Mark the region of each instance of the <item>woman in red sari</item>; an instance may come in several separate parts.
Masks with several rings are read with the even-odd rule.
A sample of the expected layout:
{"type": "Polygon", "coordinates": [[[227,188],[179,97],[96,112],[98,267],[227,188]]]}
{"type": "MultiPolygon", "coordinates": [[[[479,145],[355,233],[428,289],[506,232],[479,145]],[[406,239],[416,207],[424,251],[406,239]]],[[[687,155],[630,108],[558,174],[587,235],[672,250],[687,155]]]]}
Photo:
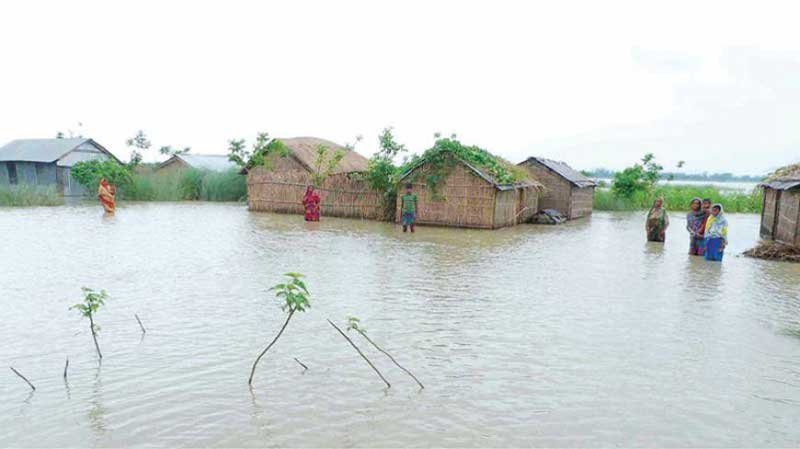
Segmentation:
{"type": "Polygon", "coordinates": [[[306,221],[319,221],[320,217],[320,198],[318,194],[314,192],[313,187],[309,185],[307,189],[302,202],[305,209],[304,217],[306,221]]]}
{"type": "Polygon", "coordinates": [[[114,186],[109,184],[105,178],[100,180],[98,191],[98,197],[106,213],[113,214],[115,210],[115,194],[116,190],[114,186]]]}

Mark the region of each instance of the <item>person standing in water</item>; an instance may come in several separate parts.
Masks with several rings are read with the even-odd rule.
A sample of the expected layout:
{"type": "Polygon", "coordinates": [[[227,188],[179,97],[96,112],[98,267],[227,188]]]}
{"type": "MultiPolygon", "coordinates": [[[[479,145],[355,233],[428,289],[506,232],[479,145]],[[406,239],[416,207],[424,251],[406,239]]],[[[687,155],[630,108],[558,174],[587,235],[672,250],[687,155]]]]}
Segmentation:
{"type": "Polygon", "coordinates": [[[687,216],[687,230],[690,236],[690,244],[689,253],[690,255],[701,256],[704,254],[705,240],[704,242],[704,229],[707,216],[702,206],[702,202],[700,198],[694,198],[690,205],[691,209],[687,216]]]}
{"type": "Polygon", "coordinates": [[[305,211],[304,215],[305,221],[317,222],[320,218],[320,198],[311,185],[308,185],[304,196],[302,202],[305,211]]]}
{"type": "Polygon", "coordinates": [[[102,178],[99,183],[97,196],[101,203],[104,209],[107,214],[113,214],[115,211],[115,196],[116,190],[115,186],[109,184],[105,178],[102,178]]]}
{"type": "Polygon", "coordinates": [[[405,184],[406,193],[401,198],[401,220],[403,233],[407,231],[410,227],[410,232],[415,233],[415,226],[417,202],[417,196],[412,193],[412,184],[405,184]]]}
{"type": "Polygon", "coordinates": [[[647,236],[647,240],[651,242],[665,242],[665,234],[669,224],[669,218],[667,213],[663,206],[663,198],[657,198],[648,213],[645,225],[647,236]]]}
{"type": "Polygon", "coordinates": [[[705,237],[706,246],[705,255],[705,259],[711,261],[716,261],[721,262],[723,258],[725,248],[728,242],[727,238],[728,232],[728,223],[723,213],[723,208],[721,204],[715,204],[711,209],[711,215],[706,222],[705,237]]]}

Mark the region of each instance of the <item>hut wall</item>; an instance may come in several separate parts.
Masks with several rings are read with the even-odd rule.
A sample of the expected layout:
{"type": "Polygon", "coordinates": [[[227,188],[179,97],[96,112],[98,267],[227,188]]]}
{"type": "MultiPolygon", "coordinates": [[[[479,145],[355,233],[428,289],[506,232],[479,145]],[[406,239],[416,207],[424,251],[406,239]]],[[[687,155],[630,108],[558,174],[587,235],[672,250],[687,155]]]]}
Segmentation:
{"type": "MultiPolygon", "coordinates": [[[[494,228],[495,200],[496,190],[494,186],[477,176],[462,164],[456,164],[451,168],[443,183],[438,186],[436,196],[431,192],[425,181],[432,168],[430,164],[426,163],[415,169],[413,173],[404,180],[402,184],[411,183],[413,187],[413,191],[417,196],[417,223],[422,224],[459,227],[488,228],[494,228]]],[[[396,219],[400,221],[400,198],[404,190],[402,186],[398,195],[396,211],[396,219]]]]}
{"type": "Polygon", "coordinates": [[[155,173],[162,176],[173,175],[182,172],[190,167],[184,162],[176,159],[168,164],[163,166],[156,169],[155,173]]]}
{"type": "Polygon", "coordinates": [[[796,190],[782,191],[779,199],[778,210],[778,220],[775,229],[775,240],[784,243],[794,245],[800,244],[798,237],[798,225],[800,222],[800,193],[796,190]]]}
{"type": "MultiPolygon", "coordinates": [[[[276,164],[270,169],[259,167],[251,169],[247,176],[248,202],[249,210],[294,214],[304,214],[302,200],[307,186],[311,183],[311,174],[290,158],[282,158],[281,171],[276,164]]],[[[345,174],[337,174],[327,178],[316,190],[321,200],[321,216],[360,218],[381,220],[385,218],[381,193],[370,189],[365,181],[353,178],[345,174]]]]}
{"type": "Polygon", "coordinates": [[[763,196],[760,235],[763,239],[773,240],[775,237],[774,233],[776,220],[779,191],[768,187],[765,187],[763,191],[763,196]]]}
{"type": "Polygon", "coordinates": [[[522,187],[514,189],[496,192],[494,223],[493,227],[498,228],[508,226],[512,226],[530,220],[537,211],[538,201],[538,190],[532,187],[522,187]]]}
{"type": "Polygon", "coordinates": [[[7,172],[6,162],[0,162],[0,186],[4,185],[8,185],[10,184],[8,176],[8,170],[7,172]]]}
{"type": "Polygon", "coordinates": [[[573,185],[571,188],[571,201],[569,213],[569,218],[574,219],[592,215],[593,203],[594,187],[588,187],[580,188],[573,185]]]}
{"type": "Polygon", "coordinates": [[[569,216],[570,206],[570,199],[572,192],[572,184],[568,181],[559,176],[549,169],[534,161],[530,161],[525,165],[535,180],[538,180],[544,187],[541,191],[538,205],[539,210],[550,209],[554,209],[562,212],[565,216],[569,216]]]}

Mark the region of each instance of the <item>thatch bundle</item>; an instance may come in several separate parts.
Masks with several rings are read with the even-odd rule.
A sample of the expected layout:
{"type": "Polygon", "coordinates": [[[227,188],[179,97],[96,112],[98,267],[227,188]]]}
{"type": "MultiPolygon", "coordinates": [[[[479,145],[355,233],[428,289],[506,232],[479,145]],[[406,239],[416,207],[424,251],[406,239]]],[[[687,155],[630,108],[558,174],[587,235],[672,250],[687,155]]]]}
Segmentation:
{"type": "Polygon", "coordinates": [[[800,180],[800,163],[786,166],[779,169],[767,176],[767,181],[793,181],[800,180]]]}
{"type": "Polygon", "coordinates": [[[748,257],[770,260],[784,261],[800,263],[800,248],[793,246],[783,244],[773,241],[761,241],[757,246],[744,252],[743,254],[748,257]]]}

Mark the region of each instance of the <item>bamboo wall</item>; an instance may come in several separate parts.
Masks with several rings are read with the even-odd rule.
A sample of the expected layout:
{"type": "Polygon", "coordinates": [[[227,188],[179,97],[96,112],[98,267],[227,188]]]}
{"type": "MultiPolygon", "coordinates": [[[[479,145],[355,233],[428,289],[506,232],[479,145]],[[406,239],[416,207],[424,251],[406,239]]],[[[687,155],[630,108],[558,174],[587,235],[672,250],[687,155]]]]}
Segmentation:
{"type": "Polygon", "coordinates": [[[426,179],[432,170],[431,165],[426,163],[419,167],[399,185],[396,214],[398,223],[401,218],[400,208],[401,204],[400,200],[405,191],[405,184],[409,182],[413,184],[413,193],[417,195],[417,218],[416,223],[421,224],[460,227],[485,228],[490,229],[494,227],[495,196],[496,192],[495,187],[477,176],[462,164],[457,164],[451,168],[447,177],[438,187],[436,196],[432,193],[426,184],[426,179]]]}
{"type": "Polygon", "coordinates": [[[800,209],[800,193],[796,190],[787,190],[781,192],[778,207],[778,217],[777,224],[775,228],[775,240],[784,243],[794,245],[800,245],[800,239],[798,236],[798,229],[800,209]]]}
{"type": "Polygon", "coordinates": [[[777,210],[778,198],[780,191],[766,187],[763,190],[764,195],[762,205],[762,211],[760,235],[763,239],[774,240],[775,236],[774,233],[777,214],[777,210]]]}
{"type": "Polygon", "coordinates": [[[593,210],[593,205],[594,187],[585,187],[581,188],[573,185],[571,188],[571,198],[569,214],[569,219],[575,219],[591,215],[593,210]]]}
{"type": "MultiPolygon", "coordinates": [[[[311,174],[292,158],[279,158],[270,168],[258,167],[249,170],[247,177],[248,203],[250,210],[292,214],[304,214],[302,201],[306,188],[311,182],[311,174]]],[[[321,216],[359,218],[381,220],[386,219],[382,201],[382,193],[369,189],[365,181],[351,178],[348,174],[339,174],[328,177],[315,191],[321,196],[321,216]]]]}
{"type": "Polygon", "coordinates": [[[510,226],[529,221],[538,211],[538,190],[532,187],[523,187],[514,189],[502,191],[497,191],[496,196],[494,223],[495,228],[510,226]]]}

